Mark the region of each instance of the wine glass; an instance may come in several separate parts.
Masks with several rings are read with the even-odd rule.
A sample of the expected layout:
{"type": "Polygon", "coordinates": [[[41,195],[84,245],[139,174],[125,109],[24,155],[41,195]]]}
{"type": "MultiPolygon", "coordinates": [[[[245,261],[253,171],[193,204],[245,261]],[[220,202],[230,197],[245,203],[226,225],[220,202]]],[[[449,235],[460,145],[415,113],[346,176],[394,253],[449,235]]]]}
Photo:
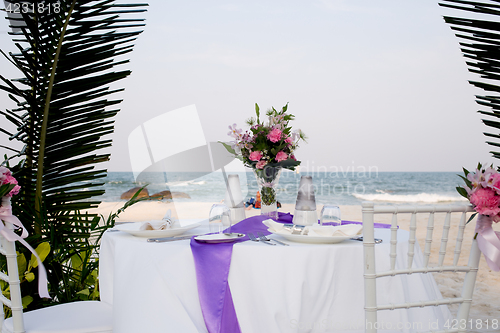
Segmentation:
{"type": "Polygon", "coordinates": [[[216,233],[221,234],[225,228],[228,228],[227,233],[231,233],[230,229],[231,225],[231,218],[230,209],[224,204],[213,204],[210,210],[209,217],[209,227],[211,233],[216,233]]]}
{"type": "Polygon", "coordinates": [[[325,204],[322,209],[321,211],[320,218],[320,225],[323,225],[322,226],[327,223],[330,225],[341,225],[341,214],[339,206],[334,204],[325,204]]]}

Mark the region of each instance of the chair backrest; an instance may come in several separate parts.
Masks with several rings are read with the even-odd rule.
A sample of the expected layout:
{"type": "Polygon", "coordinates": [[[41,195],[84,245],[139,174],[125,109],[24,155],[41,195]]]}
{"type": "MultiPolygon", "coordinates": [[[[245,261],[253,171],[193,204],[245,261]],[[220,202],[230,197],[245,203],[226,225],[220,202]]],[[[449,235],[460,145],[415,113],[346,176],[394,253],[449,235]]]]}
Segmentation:
{"type": "MultiPolygon", "coordinates": [[[[0,254],[6,257],[7,271],[0,272],[0,279],[8,283],[10,288],[10,299],[1,294],[0,299],[3,304],[11,309],[13,323],[14,333],[25,333],[23,318],[23,310],[18,267],[17,260],[17,255],[15,245],[15,243],[8,240],[0,234],[0,254]]],[[[3,306],[2,308],[1,314],[0,331],[3,324],[4,316],[3,306]]],[[[11,228],[13,227],[10,223],[6,223],[6,227],[11,228]]]]}
{"type": "MultiPolygon", "coordinates": [[[[371,202],[362,202],[363,226],[364,268],[365,300],[365,332],[373,333],[377,332],[377,311],[442,305],[459,304],[457,319],[459,323],[468,319],[477,272],[479,264],[480,254],[476,240],[473,238],[467,265],[459,263],[467,217],[467,213],[474,211],[470,205],[428,206],[417,206],[375,205],[371,202]],[[465,272],[464,284],[461,295],[457,297],[396,304],[388,304],[378,305],[376,291],[376,279],[382,277],[393,276],[402,274],[429,273],[433,272],[465,272]],[[375,264],[374,216],[380,214],[392,214],[390,252],[390,269],[385,271],[377,271],[375,264]],[[396,261],[397,245],[398,218],[399,214],[410,214],[408,250],[406,268],[397,267],[396,261]],[[426,231],[425,246],[423,256],[423,265],[413,266],[415,251],[418,246],[416,235],[417,227],[417,215],[428,217],[426,231]],[[438,256],[437,263],[430,263],[436,212],[444,214],[444,218],[438,256]],[[457,234],[454,247],[452,264],[446,264],[444,259],[447,251],[450,233],[452,213],[460,214],[460,221],[456,228],[457,234]]],[[[458,328],[451,328],[442,332],[467,332],[458,325],[454,325],[458,328]]]]}

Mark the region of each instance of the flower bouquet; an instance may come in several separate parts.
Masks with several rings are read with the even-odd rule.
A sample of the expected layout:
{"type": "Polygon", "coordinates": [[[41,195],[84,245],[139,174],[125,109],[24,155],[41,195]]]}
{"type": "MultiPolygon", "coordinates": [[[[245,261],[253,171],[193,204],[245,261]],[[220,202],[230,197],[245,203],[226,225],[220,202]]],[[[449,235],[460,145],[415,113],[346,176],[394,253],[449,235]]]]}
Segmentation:
{"type": "Polygon", "coordinates": [[[481,164],[479,164],[475,172],[470,172],[466,169],[464,169],[465,176],[459,176],[465,181],[466,187],[456,187],[459,194],[468,199],[473,206],[476,213],[468,221],[472,220],[477,213],[490,217],[495,222],[500,222],[500,173],[499,173],[491,167],[483,168],[481,164]]]}
{"type": "Polygon", "coordinates": [[[19,193],[20,187],[18,184],[17,180],[13,177],[11,172],[8,168],[0,166],[0,196],[1,200],[0,209],[10,209],[10,200],[13,195],[17,195],[19,193]]]}
{"type": "Polygon", "coordinates": [[[230,132],[227,134],[235,140],[229,144],[221,142],[229,152],[244,163],[244,165],[252,169],[255,173],[261,194],[262,206],[262,213],[268,215],[272,218],[277,217],[276,198],[276,187],[282,169],[294,170],[301,163],[294,157],[294,152],[298,147],[299,140],[306,140],[304,133],[300,129],[293,132],[289,122],[294,119],[294,115],[286,113],[288,104],[279,111],[273,108],[267,111],[268,122],[262,122],[260,119],[260,109],[256,102],[255,106],[256,118],[251,118],[246,122],[251,128],[244,133],[234,125],[229,126],[230,132]]]}
{"type": "Polygon", "coordinates": [[[485,168],[480,163],[474,173],[464,169],[465,176],[459,176],[465,181],[466,187],[456,187],[459,194],[468,199],[472,205],[476,213],[472,215],[468,222],[472,220],[479,213],[475,231],[476,231],[475,239],[477,239],[479,249],[483,253],[490,268],[495,271],[500,271],[500,233],[493,231],[492,224],[500,221],[500,173],[491,166],[485,168]]]}
{"type": "MultiPolygon", "coordinates": [[[[28,235],[28,233],[19,219],[12,214],[11,199],[13,195],[17,195],[21,188],[18,184],[17,180],[13,177],[11,172],[8,168],[0,166],[0,195],[1,199],[0,212],[0,234],[9,241],[18,241],[28,248],[36,259],[38,267],[38,288],[40,297],[45,298],[50,298],[47,285],[47,275],[41,259],[36,250],[27,243],[25,239],[28,235]],[[21,235],[16,234],[11,230],[18,227],[21,231],[21,235]]],[[[30,264],[30,267],[37,267],[35,265],[30,264]]]]}
{"type": "MultiPolygon", "coordinates": [[[[17,225],[20,223],[18,219],[12,215],[12,211],[11,200],[12,196],[18,194],[21,187],[19,186],[17,181],[12,175],[11,171],[7,167],[0,166],[0,223],[8,222],[12,224],[17,225]]],[[[4,224],[0,224],[0,234],[4,226],[4,224]]]]}

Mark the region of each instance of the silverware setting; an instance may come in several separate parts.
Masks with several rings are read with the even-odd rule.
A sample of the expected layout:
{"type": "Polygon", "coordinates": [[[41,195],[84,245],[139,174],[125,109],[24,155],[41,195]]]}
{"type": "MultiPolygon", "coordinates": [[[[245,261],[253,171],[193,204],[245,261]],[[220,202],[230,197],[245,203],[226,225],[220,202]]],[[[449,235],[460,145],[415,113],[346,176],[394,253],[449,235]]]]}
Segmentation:
{"type": "Polygon", "coordinates": [[[264,243],[266,244],[275,246],[276,244],[271,242],[271,241],[264,236],[260,233],[258,233],[259,240],[264,243]]]}
{"type": "MultiPolygon", "coordinates": [[[[306,227],[302,225],[288,224],[284,224],[284,228],[287,230],[291,231],[292,234],[302,234],[302,233],[305,228],[306,227]]],[[[354,237],[350,239],[352,240],[363,241],[363,237],[361,236],[357,237],[354,237]]],[[[374,238],[375,244],[379,244],[382,243],[382,239],[374,238]]],[[[303,234],[303,235],[307,235],[307,229],[303,234]]]]}
{"type": "Polygon", "coordinates": [[[147,239],[147,242],[153,242],[157,243],[174,241],[181,240],[185,240],[190,239],[194,236],[200,236],[198,235],[186,235],[184,236],[165,237],[161,238],[151,238],[147,239]]]}
{"type": "Polygon", "coordinates": [[[260,240],[263,241],[269,242],[273,241],[281,245],[285,246],[289,246],[289,244],[283,242],[275,239],[266,237],[262,232],[257,232],[257,234],[260,240]]]}
{"type": "MultiPolygon", "coordinates": [[[[255,242],[259,242],[259,238],[258,240],[252,232],[247,233],[248,237],[249,235],[250,240],[254,241],[255,242]]],[[[261,242],[268,245],[274,245],[272,246],[276,245],[276,244],[264,241],[261,242]]]]}
{"type": "MultiPolygon", "coordinates": [[[[351,238],[351,240],[363,241],[363,236],[361,236],[357,237],[351,238]]],[[[377,244],[382,243],[382,239],[375,238],[374,240],[375,244],[377,244]]]]}
{"type": "Polygon", "coordinates": [[[258,238],[257,240],[253,233],[250,232],[246,234],[249,236],[250,240],[254,241],[255,242],[259,242],[258,238]]]}
{"type": "MultiPolygon", "coordinates": [[[[251,241],[259,242],[259,241],[265,244],[272,245],[276,245],[276,243],[285,246],[289,246],[289,244],[273,238],[269,238],[261,232],[257,232],[258,239],[252,232],[247,233],[251,241]]],[[[147,239],[147,242],[159,243],[163,242],[167,242],[181,240],[186,240],[190,239],[194,236],[200,236],[198,235],[185,235],[183,236],[166,237],[160,238],[151,238],[147,239]]],[[[363,236],[355,237],[349,239],[363,242],[363,236]]],[[[383,242],[383,239],[374,238],[375,244],[379,244],[383,242]]],[[[296,233],[300,235],[300,231],[296,233]]],[[[110,231],[115,231],[113,230],[107,230],[110,231]]],[[[302,225],[298,227],[303,227],[302,225]]],[[[120,230],[115,230],[118,231],[120,230]]]]}
{"type": "Polygon", "coordinates": [[[291,231],[291,234],[297,235],[300,234],[306,235],[308,234],[308,230],[305,230],[304,234],[303,232],[306,227],[307,226],[302,225],[290,224],[284,224],[284,229],[291,231]]]}

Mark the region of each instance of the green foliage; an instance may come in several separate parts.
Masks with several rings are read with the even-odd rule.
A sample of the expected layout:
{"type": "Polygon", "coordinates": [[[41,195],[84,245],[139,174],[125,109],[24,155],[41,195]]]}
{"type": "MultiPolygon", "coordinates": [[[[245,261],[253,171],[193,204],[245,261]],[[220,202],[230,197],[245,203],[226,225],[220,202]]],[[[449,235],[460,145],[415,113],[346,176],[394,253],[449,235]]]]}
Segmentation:
{"type": "Polygon", "coordinates": [[[457,192],[462,196],[463,196],[463,197],[468,199],[468,195],[465,189],[461,187],[456,187],[457,192]]]}
{"type": "MultiPolygon", "coordinates": [[[[476,102],[482,107],[490,108],[490,111],[478,110],[480,114],[493,118],[483,119],[483,123],[494,132],[484,133],[491,141],[485,141],[496,149],[500,146],[498,130],[500,130],[500,87],[497,83],[500,78],[500,51],[498,42],[500,38],[500,24],[498,23],[500,14],[500,5],[496,0],[483,1],[445,0],[439,5],[469,13],[472,18],[444,17],[445,22],[449,24],[461,41],[460,46],[470,72],[477,74],[481,77],[482,81],[468,81],[474,86],[485,91],[488,95],[476,96],[476,102]]],[[[491,155],[496,158],[500,158],[500,151],[494,150],[491,155]]]]}
{"type": "MultiPolygon", "coordinates": [[[[19,280],[22,288],[27,285],[34,284],[32,283],[35,279],[35,274],[32,270],[38,266],[37,258],[32,254],[28,264],[25,254],[17,251],[17,262],[19,273],[19,280]]],[[[50,244],[47,242],[40,243],[35,250],[42,262],[44,261],[50,251],[50,244]]],[[[0,279],[0,288],[4,296],[8,298],[10,297],[10,288],[8,283],[0,279]]],[[[31,295],[24,295],[22,299],[23,308],[27,308],[32,303],[34,299],[31,295]]],[[[5,257],[2,256],[0,262],[0,267],[1,271],[6,272],[7,270],[5,257]]],[[[11,315],[11,311],[9,307],[4,307],[4,316],[7,317],[11,315]]]]}
{"type": "Polygon", "coordinates": [[[3,184],[1,185],[0,186],[0,197],[2,197],[9,193],[15,186],[15,184],[3,184]]]}
{"type": "Polygon", "coordinates": [[[264,187],[264,185],[261,189],[261,199],[263,203],[267,205],[271,205],[272,203],[276,202],[276,193],[274,189],[270,187],[264,187]]]}
{"type": "MultiPolygon", "coordinates": [[[[21,284],[23,295],[30,296],[24,302],[32,309],[55,303],[97,298],[98,243],[104,231],[114,225],[115,214],[102,222],[98,215],[84,213],[87,209],[96,207],[101,202],[95,198],[104,193],[100,179],[106,176],[106,169],[95,169],[97,164],[109,160],[109,154],[99,153],[102,149],[110,147],[113,141],[105,137],[114,131],[113,118],[118,112],[117,106],[122,100],[109,100],[109,96],[124,89],[110,89],[110,85],[128,76],[131,71],[115,69],[129,61],[122,56],[132,51],[134,41],[141,32],[138,28],[144,26],[143,19],[137,19],[132,16],[144,12],[146,4],[118,4],[113,0],[94,1],[88,0],[60,0],[60,11],[23,13],[20,21],[24,27],[11,34],[18,51],[8,55],[0,51],[19,71],[20,77],[12,80],[0,75],[0,90],[4,90],[17,106],[0,113],[16,130],[10,131],[3,125],[0,132],[23,145],[21,150],[5,147],[16,153],[5,158],[3,165],[18,161],[11,169],[21,188],[20,193],[12,198],[13,212],[22,222],[30,234],[26,241],[36,248],[45,243],[51,244],[44,262],[47,272],[52,300],[42,300],[37,295],[35,262],[26,262],[25,281],[21,284]]],[[[18,245],[19,254],[28,255],[27,250],[18,245]]],[[[41,253],[45,254],[47,247],[41,247],[41,253]]],[[[7,0],[18,4],[21,0],[7,0]]]]}

